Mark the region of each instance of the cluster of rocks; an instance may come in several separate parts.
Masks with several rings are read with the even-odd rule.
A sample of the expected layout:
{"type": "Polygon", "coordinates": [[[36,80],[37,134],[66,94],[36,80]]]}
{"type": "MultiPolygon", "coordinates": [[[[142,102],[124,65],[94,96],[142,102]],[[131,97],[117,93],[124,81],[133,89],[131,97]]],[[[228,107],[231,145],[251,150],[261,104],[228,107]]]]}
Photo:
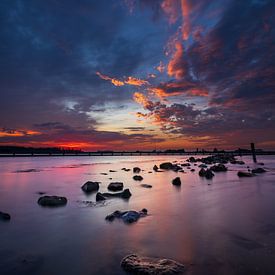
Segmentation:
{"type": "Polygon", "coordinates": [[[201,168],[201,170],[199,172],[199,176],[201,177],[205,177],[207,179],[212,179],[215,175],[212,171],[211,169],[207,169],[201,168]]]}
{"type": "Polygon", "coordinates": [[[124,221],[122,222],[128,223],[132,223],[138,221],[139,218],[144,217],[146,216],[148,212],[145,208],[140,211],[139,212],[131,210],[129,211],[118,211],[118,210],[106,216],[105,219],[109,221],[113,221],[115,219],[120,219],[124,221]]]}

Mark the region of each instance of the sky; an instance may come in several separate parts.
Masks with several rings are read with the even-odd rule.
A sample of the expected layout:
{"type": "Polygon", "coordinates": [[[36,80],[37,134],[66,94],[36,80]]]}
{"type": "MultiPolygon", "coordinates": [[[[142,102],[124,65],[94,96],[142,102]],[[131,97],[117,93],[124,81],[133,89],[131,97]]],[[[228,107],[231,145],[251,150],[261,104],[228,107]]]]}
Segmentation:
{"type": "Polygon", "coordinates": [[[275,149],[275,16],[275,0],[269,0],[61,0],[1,0],[0,8],[0,145],[12,145],[38,147],[54,146],[87,150],[147,150],[212,148],[227,149],[245,148],[253,141],[258,148],[275,149]]]}

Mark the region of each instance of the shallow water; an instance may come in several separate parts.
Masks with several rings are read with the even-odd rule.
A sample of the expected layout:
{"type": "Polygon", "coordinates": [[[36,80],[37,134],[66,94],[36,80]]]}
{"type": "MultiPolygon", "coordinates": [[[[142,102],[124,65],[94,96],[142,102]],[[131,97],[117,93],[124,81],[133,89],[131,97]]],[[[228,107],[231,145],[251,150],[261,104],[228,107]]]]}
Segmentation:
{"type": "Polygon", "coordinates": [[[175,172],[151,173],[153,165],[166,161],[176,161],[182,162],[187,158],[182,156],[150,156],[116,157],[66,157],[4,158],[0,159],[0,211],[11,213],[11,222],[0,221],[0,274],[7,274],[116,274],[124,274],[120,267],[120,260],[129,253],[171,258],[184,263],[187,267],[187,274],[259,274],[270,275],[275,273],[275,156],[258,157],[258,162],[264,162],[268,172],[252,178],[237,178],[237,171],[246,169],[247,164],[254,168],[250,157],[243,157],[246,165],[228,165],[230,171],[218,173],[211,181],[198,177],[198,167],[194,173],[186,169],[184,174],[175,172]],[[110,199],[105,204],[84,203],[83,201],[95,202],[95,194],[85,195],[79,187],[88,180],[100,181],[100,192],[107,192],[107,185],[112,181],[123,181],[125,187],[130,189],[132,196],[128,201],[120,199],[110,199]],[[116,210],[140,210],[147,207],[150,216],[142,218],[136,223],[128,225],[116,220],[111,223],[105,221],[105,216],[116,210]],[[44,192],[48,195],[60,195],[68,197],[68,203],[65,207],[53,208],[42,208],[37,203],[39,196],[38,192],[44,192]],[[144,170],[140,173],[145,179],[141,182],[132,180],[133,172],[120,171],[122,167],[131,168],[138,166],[144,170]],[[180,176],[182,181],[181,187],[172,186],[171,181],[175,176],[180,176]],[[141,183],[151,184],[153,188],[149,189],[141,187],[141,183]],[[118,171],[111,174],[110,169],[118,171]],[[108,176],[100,174],[107,172],[108,176]]]}

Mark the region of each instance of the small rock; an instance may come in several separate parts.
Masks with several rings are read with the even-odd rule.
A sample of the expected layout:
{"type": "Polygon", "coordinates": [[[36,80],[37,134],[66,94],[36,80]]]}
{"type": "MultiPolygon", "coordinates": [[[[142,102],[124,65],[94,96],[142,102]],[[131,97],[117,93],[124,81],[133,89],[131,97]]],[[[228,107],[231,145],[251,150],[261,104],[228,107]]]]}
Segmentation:
{"type": "Polygon", "coordinates": [[[240,177],[250,177],[254,176],[252,173],[243,171],[240,171],[236,174],[240,177]]]}
{"type": "Polygon", "coordinates": [[[125,189],[124,191],[116,193],[102,193],[98,192],[96,198],[97,202],[99,200],[103,200],[103,198],[107,199],[105,198],[117,197],[125,199],[129,199],[131,196],[132,195],[129,189],[125,189]]]}
{"type": "Polygon", "coordinates": [[[140,211],[139,212],[131,210],[129,211],[116,211],[111,214],[107,215],[105,219],[109,221],[113,221],[116,218],[121,219],[126,223],[132,223],[138,221],[139,218],[142,217],[146,216],[148,211],[145,208],[140,211]]]}
{"type": "Polygon", "coordinates": [[[202,169],[199,171],[199,176],[204,177],[207,179],[212,179],[214,175],[214,173],[209,169],[200,168],[202,169]]]}
{"type": "Polygon", "coordinates": [[[135,175],[134,177],[133,175],[133,179],[137,181],[142,181],[143,179],[143,177],[139,175],[135,175]]]}
{"type": "Polygon", "coordinates": [[[152,188],[152,185],[146,184],[141,184],[141,187],[148,188],[152,188]]]}
{"type": "Polygon", "coordinates": [[[254,170],[253,168],[252,173],[257,173],[255,174],[262,173],[266,172],[266,170],[260,167],[255,169],[254,170]]]}
{"type": "Polygon", "coordinates": [[[159,169],[157,165],[154,165],[153,169],[154,171],[158,171],[158,169],[159,169]]]}
{"type": "Polygon", "coordinates": [[[217,165],[211,166],[210,169],[215,172],[226,172],[227,170],[227,166],[226,168],[224,164],[219,164],[217,165]]]}
{"type": "Polygon", "coordinates": [[[123,190],[123,186],[124,187],[122,182],[111,182],[108,186],[108,188],[107,186],[108,190],[113,191],[119,191],[123,190]]]}
{"type": "Polygon", "coordinates": [[[183,167],[187,167],[192,165],[189,163],[182,163],[181,166],[183,167]]]}
{"type": "Polygon", "coordinates": [[[114,172],[118,172],[114,170],[109,170],[109,172],[113,173],[114,172]]]}
{"type": "Polygon", "coordinates": [[[205,164],[201,164],[197,167],[202,168],[207,168],[207,165],[205,164]]]}
{"type": "Polygon", "coordinates": [[[98,191],[99,187],[99,183],[101,182],[97,182],[87,181],[81,188],[84,192],[89,193],[96,191],[98,191]]]}
{"type": "Polygon", "coordinates": [[[106,173],[99,173],[102,175],[109,175],[106,173]]]}
{"type": "Polygon", "coordinates": [[[160,169],[169,170],[173,169],[173,165],[174,166],[171,162],[164,162],[166,163],[161,163],[160,165],[160,169]]]}
{"type": "Polygon", "coordinates": [[[54,196],[42,196],[44,197],[40,197],[37,202],[38,202],[39,205],[44,206],[62,206],[67,204],[67,199],[66,197],[54,196]]]}
{"type": "Polygon", "coordinates": [[[129,255],[122,259],[121,263],[121,267],[127,272],[128,272],[132,274],[155,275],[153,274],[163,275],[182,274],[185,270],[185,269],[184,265],[178,262],[169,259],[155,258],[141,256],[134,254],[131,255],[129,255]]]}
{"type": "Polygon", "coordinates": [[[6,213],[0,211],[0,219],[4,221],[9,221],[11,218],[10,214],[6,213]]]}
{"type": "Polygon", "coordinates": [[[181,181],[180,177],[177,177],[173,179],[172,182],[173,185],[180,186],[181,185],[181,181]]]}
{"type": "Polygon", "coordinates": [[[134,167],[133,170],[134,173],[140,173],[141,169],[138,167],[134,167]]]}
{"type": "Polygon", "coordinates": [[[195,169],[192,169],[189,171],[194,172],[195,172],[195,169]]]}

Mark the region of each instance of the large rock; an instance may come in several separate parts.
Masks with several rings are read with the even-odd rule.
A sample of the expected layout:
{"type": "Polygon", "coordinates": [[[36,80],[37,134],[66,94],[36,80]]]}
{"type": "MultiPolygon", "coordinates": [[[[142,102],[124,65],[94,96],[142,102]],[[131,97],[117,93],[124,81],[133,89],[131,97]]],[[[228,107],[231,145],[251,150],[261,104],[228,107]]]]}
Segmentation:
{"type": "Polygon", "coordinates": [[[108,185],[107,189],[108,187],[108,190],[112,191],[116,192],[114,191],[119,191],[123,190],[124,185],[123,184],[122,182],[112,182],[108,185]]]}
{"type": "Polygon", "coordinates": [[[219,165],[214,165],[210,167],[211,170],[215,172],[226,172],[227,171],[227,167],[223,164],[217,164],[219,165]]]}
{"type": "Polygon", "coordinates": [[[141,256],[134,254],[130,255],[129,255],[122,259],[121,263],[121,267],[127,272],[131,274],[152,275],[163,275],[182,274],[186,270],[185,269],[184,265],[178,262],[169,259],[155,258],[141,256]]]}
{"type": "Polygon", "coordinates": [[[240,177],[251,177],[255,175],[249,172],[241,171],[240,171],[236,174],[240,177]]]}
{"type": "Polygon", "coordinates": [[[255,169],[254,170],[253,168],[252,173],[257,173],[255,174],[262,173],[266,172],[266,170],[260,167],[255,169]]]}
{"type": "Polygon", "coordinates": [[[89,193],[94,192],[99,190],[99,183],[101,182],[97,182],[87,181],[81,188],[84,192],[89,193]]]}
{"type": "Polygon", "coordinates": [[[113,221],[115,218],[120,219],[121,219],[126,223],[132,223],[138,221],[139,218],[142,217],[146,216],[148,211],[145,208],[140,211],[139,212],[131,210],[129,211],[116,211],[111,214],[107,215],[105,219],[109,221],[113,221]]]}
{"type": "Polygon", "coordinates": [[[142,181],[143,179],[143,177],[139,175],[135,175],[134,177],[133,175],[133,179],[137,181],[142,181]]]}
{"type": "Polygon", "coordinates": [[[181,181],[180,177],[177,177],[173,179],[172,182],[173,185],[180,186],[181,185],[181,181]]]}
{"type": "Polygon", "coordinates": [[[8,221],[12,218],[11,217],[8,213],[2,212],[0,210],[0,220],[7,221],[8,221]]]}
{"type": "Polygon", "coordinates": [[[142,170],[138,167],[134,167],[133,170],[134,173],[138,173],[142,170]]]}
{"type": "Polygon", "coordinates": [[[54,196],[43,196],[38,199],[38,204],[42,206],[62,206],[67,204],[67,199],[66,197],[54,196]]]}
{"type": "Polygon", "coordinates": [[[160,169],[169,170],[173,169],[173,165],[174,166],[171,162],[164,162],[166,163],[161,163],[160,165],[160,169]]]}
{"type": "Polygon", "coordinates": [[[108,198],[116,197],[125,199],[129,199],[131,196],[132,195],[129,189],[125,189],[124,191],[116,193],[102,193],[98,192],[96,196],[96,201],[101,201],[108,198]]]}

